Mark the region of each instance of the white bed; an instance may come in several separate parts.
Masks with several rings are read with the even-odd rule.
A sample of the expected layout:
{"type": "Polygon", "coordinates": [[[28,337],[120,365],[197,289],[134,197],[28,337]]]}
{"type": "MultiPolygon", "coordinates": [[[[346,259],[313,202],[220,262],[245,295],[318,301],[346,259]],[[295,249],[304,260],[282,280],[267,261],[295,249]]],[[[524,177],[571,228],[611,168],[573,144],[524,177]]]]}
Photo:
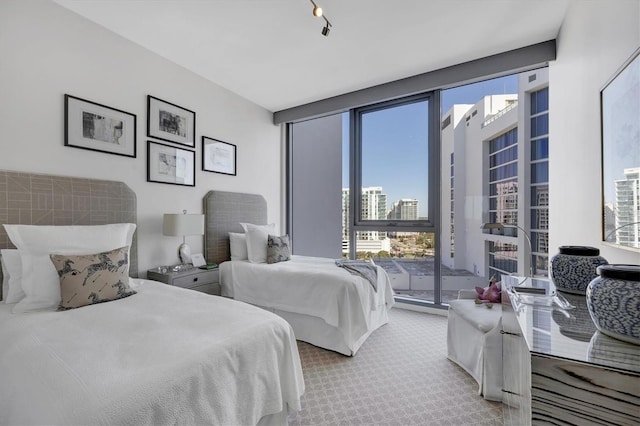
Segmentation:
{"type": "Polygon", "coordinates": [[[335,260],[327,258],[292,256],[291,260],[273,264],[232,261],[223,262],[220,267],[222,294],[269,310],[283,317],[292,325],[297,339],[347,355],[354,355],[372,332],[388,322],[388,311],[394,304],[393,294],[387,274],[381,267],[377,267],[377,290],[365,279],[335,265],[335,260]]]}
{"type": "MultiPolygon", "coordinates": [[[[267,210],[266,201],[261,195],[221,191],[209,191],[204,198],[205,228],[205,255],[208,263],[219,263],[223,295],[268,309],[287,320],[294,330],[296,339],[350,356],[354,355],[372,332],[388,322],[388,310],[394,305],[393,294],[386,271],[377,266],[377,293],[368,281],[335,265],[335,259],[293,256],[291,260],[269,264],[235,260],[231,261],[230,233],[244,233],[247,226],[267,229],[267,210]]],[[[252,250],[247,243],[250,260],[252,250]]]]}
{"type": "Polygon", "coordinates": [[[0,308],[0,424],[16,425],[39,424],[153,424],[286,425],[288,413],[299,410],[304,384],[293,328],[280,317],[248,304],[155,282],[128,277],[137,277],[137,256],[135,232],[136,210],[135,194],[122,182],[0,171],[0,200],[20,199],[25,201],[5,204],[4,217],[9,219],[0,224],[0,256],[3,299],[0,308]],[[27,224],[31,219],[37,226],[27,224]]]}
{"type": "Polygon", "coordinates": [[[296,343],[289,325],[279,317],[249,305],[151,281],[137,280],[137,294],[120,300],[59,312],[9,313],[12,305],[0,304],[0,376],[0,424],[189,424],[254,425],[259,423],[285,424],[287,412],[300,410],[300,400],[304,387],[296,343]]]}

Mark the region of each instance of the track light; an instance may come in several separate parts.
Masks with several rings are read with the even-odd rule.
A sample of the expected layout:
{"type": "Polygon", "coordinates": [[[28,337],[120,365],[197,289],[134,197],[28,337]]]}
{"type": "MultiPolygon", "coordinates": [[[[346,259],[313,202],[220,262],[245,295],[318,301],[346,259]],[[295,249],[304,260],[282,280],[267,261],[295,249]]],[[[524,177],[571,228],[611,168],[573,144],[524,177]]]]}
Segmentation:
{"type": "Polygon", "coordinates": [[[310,1],[314,7],[313,8],[313,15],[317,17],[322,17],[325,21],[326,23],[321,32],[323,36],[328,37],[329,33],[330,33],[330,29],[332,26],[328,19],[324,16],[322,8],[317,5],[314,0],[310,0],[310,1]]]}
{"type": "Polygon", "coordinates": [[[327,36],[328,37],[330,30],[330,25],[327,20],[327,24],[322,28],[322,32],[321,32],[323,36],[327,36]]]}
{"type": "Polygon", "coordinates": [[[321,7],[317,6],[317,4],[312,0],[310,0],[314,7],[313,10],[313,15],[317,17],[321,17],[323,15],[323,11],[321,7]]]}

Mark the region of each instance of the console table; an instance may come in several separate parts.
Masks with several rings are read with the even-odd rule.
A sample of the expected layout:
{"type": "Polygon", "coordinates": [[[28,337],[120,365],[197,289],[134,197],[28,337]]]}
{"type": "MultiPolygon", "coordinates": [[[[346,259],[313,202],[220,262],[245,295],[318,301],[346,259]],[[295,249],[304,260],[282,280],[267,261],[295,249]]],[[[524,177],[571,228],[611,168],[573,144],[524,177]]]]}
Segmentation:
{"type": "MultiPolygon", "coordinates": [[[[503,289],[502,308],[503,361],[503,402],[504,424],[511,425],[548,424],[564,425],[579,424],[640,425],[640,346],[613,339],[597,331],[586,306],[585,296],[562,294],[576,309],[564,310],[555,305],[552,298],[541,296],[518,296],[503,289]]],[[[556,290],[551,281],[544,279],[528,279],[504,276],[503,288],[518,285],[545,288],[550,295],[556,290]]]]}

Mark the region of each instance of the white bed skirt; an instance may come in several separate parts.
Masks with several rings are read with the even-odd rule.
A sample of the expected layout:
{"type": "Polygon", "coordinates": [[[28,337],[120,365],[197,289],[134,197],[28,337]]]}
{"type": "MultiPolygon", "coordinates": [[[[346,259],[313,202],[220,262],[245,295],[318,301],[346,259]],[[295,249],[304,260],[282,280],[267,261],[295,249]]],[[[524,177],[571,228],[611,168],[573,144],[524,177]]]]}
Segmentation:
{"type": "Polygon", "coordinates": [[[384,309],[369,312],[369,326],[367,332],[356,341],[352,343],[350,348],[343,334],[335,327],[328,325],[322,318],[262,307],[262,308],[274,313],[283,318],[292,326],[296,339],[322,348],[331,350],[349,356],[355,355],[362,345],[372,332],[388,322],[388,310],[384,309]]]}

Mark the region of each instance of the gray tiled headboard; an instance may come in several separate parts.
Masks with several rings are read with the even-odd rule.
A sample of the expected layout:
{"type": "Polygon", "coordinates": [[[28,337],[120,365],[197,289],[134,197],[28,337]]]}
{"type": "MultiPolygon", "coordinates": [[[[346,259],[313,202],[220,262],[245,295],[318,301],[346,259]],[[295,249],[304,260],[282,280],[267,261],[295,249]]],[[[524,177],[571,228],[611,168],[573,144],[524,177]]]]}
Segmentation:
{"type": "MultiPolygon", "coordinates": [[[[115,223],[137,223],[137,205],[135,193],[125,184],[121,182],[8,171],[0,171],[0,224],[53,225],[97,225],[115,223]]],[[[130,254],[130,274],[133,278],[138,276],[137,250],[137,238],[135,234],[130,254]]],[[[3,227],[0,225],[0,249],[15,248],[11,243],[3,227]]],[[[0,282],[2,277],[0,272],[0,282]]]]}
{"type": "Polygon", "coordinates": [[[228,232],[243,232],[240,222],[252,223],[260,225],[267,224],[267,206],[266,201],[261,195],[220,191],[210,191],[204,196],[205,232],[205,255],[207,263],[219,263],[230,259],[229,241],[228,232]]]}

